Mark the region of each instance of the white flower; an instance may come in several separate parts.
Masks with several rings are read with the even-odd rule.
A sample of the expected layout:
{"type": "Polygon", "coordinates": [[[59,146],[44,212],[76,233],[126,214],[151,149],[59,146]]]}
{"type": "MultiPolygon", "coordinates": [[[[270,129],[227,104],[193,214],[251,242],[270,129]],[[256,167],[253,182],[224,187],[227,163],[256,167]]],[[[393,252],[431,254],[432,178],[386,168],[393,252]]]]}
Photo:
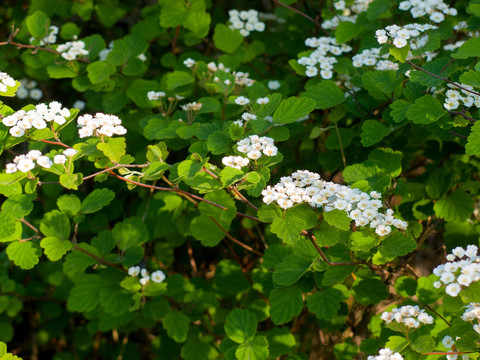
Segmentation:
{"type": "Polygon", "coordinates": [[[139,275],[140,273],[140,266],[133,266],[128,269],[128,273],[130,276],[134,276],[135,277],[139,275]]]}
{"type": "Polygon", "coordinates": [[[57,154],[59,155],[55,155],[53,161],[56,164],[62,164],[66,163],[67,159],[67,157],[66,156],[62,154],[57,154]]]}
{"type": "Polygon", "coordinates": [[[164,273],[160,270],[157,270],[151,274],[151,280],[156,283],[160,283],[164,281],[166,277],[164,273]]]}
{"type": "Polygon", "coordinates": [[[14,137],[22,137],[25,133],[24,129],[23,129],[18,126],[14,126],[10,128],[9,133],[14,137]]]}
{"type": "Polygon", "coordinates": [[[250,100],[247,98],[243,96],[240,96],[235,99],[235,103],[239,105],[245,105],[249,104],[250,100]]]}
{"type": "Polygon", "coordinates": [[[39,89],[32,89],[29,94],[32,99],[35,100],[41,100],[39,99],[43,96],[43,92],[39,89]]]}
{"type": "Polygon", "coordinates": [[[194,62],[196,61],[190,58],[188,58],[183,62],[186,67],[190,68],[194,66],[196,62],[194,62]]]}
{"type": "Polygon", "coordinates": [[[447,336],[444,337],[441,342],[443,346],[449,349],[453,346],[455,342],[454,341],[452,337],[447,335],[447,336]]]}
{"type": "Polygon", "coordinates": [[[267,97],[262,97],[264,98],[260,98],[256,100],[256,103],[262,105],[267,104],[269,102],[269,98],[267,97]]]}
{"type": "Polygon", "coordinates": [[[85,108],[86,104],[84,101],[80,100],[76,100],[73,104],[73,108],[80,109],[78,110],[83,110],[85,108]]]}
{"type": "Polygon", "coordinates": [[[280,88],[281,87],[281,83],[279,81],[275,80],[270,80],[272,81],[268,81],[267,85],[268,89],[272,90],[276,90],[280,88]]]}
{"type": "Polygon", "coordinates": [[[456,283],[452,283],[448,285],[447,285],[446,289],[446,293],[451,296],[454,297],[456,297],[459,293],[461,291],[461,287],[456,283]]]}
{"type": "Polygon", "coordinates": [[[393,40],[393,44],[398,48],[401,48],[407,45],[407,41],[403,38],[397,37],[393,40]]]}
{"type": "Polygon", "coordinates": [[[22,158],[17,164],[17,169],[22,172],[27,172],[31,170],[35,167],[33,160],[29,159],[25,157],[26,158],[22,158]]]}
{"type": "Polygon", "coordinates": [[[51,160],[46,156],[42,156],[44,155],[40,156],[39,156],[36,161],[37,161],[37,164],[45,168],[50,168],[53,164],[51,160]]]}
{"type": "Polygon", "coordinates": [[[77,154],[77,150],[76,150],[72,148],[68,148],[63,151],[63,154],[67,157],[72,157],[77,154]]]}
{"type": "Polygon", "coordinates": [[[6,173],[10,173],[8,174],[15,173],[17,171],[17,167],[16,164],[12,163],[10,163],[6,165],[6,173]]]}
{"type": "Polygon", "coordinates": [[[150,277],[147,275],[145,276],[143,276],[140,280],[141,285],[145,286],[150,281],[150,277]]]}

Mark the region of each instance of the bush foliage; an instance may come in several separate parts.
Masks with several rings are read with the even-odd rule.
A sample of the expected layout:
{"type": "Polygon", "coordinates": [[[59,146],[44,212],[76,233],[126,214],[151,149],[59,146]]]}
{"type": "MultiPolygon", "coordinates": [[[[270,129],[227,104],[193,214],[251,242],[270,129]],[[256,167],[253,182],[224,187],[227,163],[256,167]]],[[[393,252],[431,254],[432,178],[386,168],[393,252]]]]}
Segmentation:
{"type": "Polygon", "coordinates": [[[477,359],[480,353],[480,304],[479,209],[480,127],[477,121],[480,98],[479,36],[480,1],[458,0],[452,6],[440,0],[418,1],[358,0],[233,2],[204,0],[121,1],[117,0],[34,0],[1,7],[0,54],[0,113],[1,193],[0,232],[0,359],[175,359],[442,359],[477,359]]]}

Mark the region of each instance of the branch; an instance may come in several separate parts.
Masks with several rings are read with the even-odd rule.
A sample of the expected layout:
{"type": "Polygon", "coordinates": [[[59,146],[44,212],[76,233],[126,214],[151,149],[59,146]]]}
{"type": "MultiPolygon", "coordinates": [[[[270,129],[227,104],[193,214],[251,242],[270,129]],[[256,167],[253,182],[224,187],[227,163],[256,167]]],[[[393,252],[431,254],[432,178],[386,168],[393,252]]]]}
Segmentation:
{"type": "Polygon", "coordinates": [[[448,79],[432,73],[411,62],[411,61],[406,60],[408,61],[405,62],[412,66],[418,70],[423,72],[431,76],[446,82],[467,92],[480,96],[480,93],[468,89],[452,81],[448,80],[448,79]]]}
{"type": "Polygon", "coordinates": [[[278,0],[273,0],[273,2],[290,10],[302,16],[310,21],[327,36],[331,36],[330,35],[324,28],[319,25],[317,20],[314,19],[308,15],[299,10],[292,7],[286,4],[285,4],[278,0]]]}
{"type": "Polygon", "coordinates": [[[99,263],[104,264],[109,266],[120,270],[126,273],[127,273],[127,270],[117,264],[112,263],[97,256],[91,253],[77,245],[76,245],[72,247],[74,248],[72,249],[77,250],[98,261],[99,263]]]}

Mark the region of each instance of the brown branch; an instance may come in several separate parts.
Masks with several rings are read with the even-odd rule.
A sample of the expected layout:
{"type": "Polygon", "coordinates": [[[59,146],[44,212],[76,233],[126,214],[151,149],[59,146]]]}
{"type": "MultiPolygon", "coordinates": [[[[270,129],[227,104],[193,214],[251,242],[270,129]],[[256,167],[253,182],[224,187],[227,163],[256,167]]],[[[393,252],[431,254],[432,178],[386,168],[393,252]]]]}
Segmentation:
{"type": "Polygon", "coordinates": [[[408,60],[405,62],[412,66],[418,70],[423,72],[431,76],[446,82],[452,85],[470,93],[480,96],[480,93],[468,89],[446,78],[432,73],[424,69],[408,60]]]}
{"type": "Polygon", "coordinates": [[[473,118],[468,116],[464,113],[459,111],[449,111],[450,114],[454,115],[458,115],[463,117],[463,118],[472,122],[476,122],[477,120],[473,118]]]}
{"type": "Polygon", "coordinates": [[[151,165],[147,163],[145,164],[135,164],[131,165],[125,164],[118,164],[109,168],[105,169],[93,174],[87,176],[82,179],[85,180],[86,180],[94,177],[101,174],[120,167],[131,168],[143,168],[148,166],[151,165]]]}
{"type": "Polygon", "coordinates": [[[40,140],[38,141],[50,144],[62,146],[66,148],[70,148],[71,147],[59,141],[56,142],[47,140],[40,140]]]}
{"type": "Polygon", "coordinates": [[[73,249],[81,252],[94,259],[98,261],[99,263],[104,264],[109,266],[120,270],[126,273],[128,271],[121,266],[117,264],[112,263],[97,256],[84,249],[77,245],[76,245],[72,247],[74,248],[73,249]]]}
{"type": "Polygon", "coordinates": [[[273,2],[290,10],[296,13],[309,20],[310,21],[327,36],[330,36],[330,34],[322,27],[317,23],[319,22],[308,15],[301,11],[281,2],[282,1],[277,0],[273,0],[273,2]]]}
{"type": "Polygon", "coordinates": [[[26,220],[22,218],[23,219],[16,220],[19,221],[24,224],[31,229],[36,233],[38,234],[41,232],[38,229],[26,220]]]}

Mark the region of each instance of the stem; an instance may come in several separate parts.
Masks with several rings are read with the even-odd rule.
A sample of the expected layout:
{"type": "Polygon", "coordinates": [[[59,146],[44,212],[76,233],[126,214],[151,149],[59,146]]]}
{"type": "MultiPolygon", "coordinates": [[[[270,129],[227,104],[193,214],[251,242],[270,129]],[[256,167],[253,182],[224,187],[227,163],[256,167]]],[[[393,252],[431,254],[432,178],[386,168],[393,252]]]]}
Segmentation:
{"type": "Polygon", "coordinates": [[[71,147],[65,144],[60,141],[55,141],[57,142],[46,140],[39,140],[42,142],[50,144],[62,146],[66,148],[70,148],[71,147]]]}
{"type": "Polygon", "coordinates": [[[82,179],[85,180],[86,180],[94,177],[103,173],[108,172],[112,170],[120,167],[131,168],[143,168],[148,166],[151,165],[147,163],[145,164],[141,164],[137,165],[135,164],[131,165],[123,164],[118,164],[114,166],[103,170],[93,174],[87,176],[82,179]]]}
{"type": "Polygon", "coordinates": [[[299,10],[292,7],[286,4],[285,4],[278,0],[273,0],[273,2],[290,10],[302,16],[310,21],[327,36],[330,36],[330,34],[318,24],[318,21],[317,21],[308,15],[299,10]]]}
{"type": "Polygon", "coordinates": [[[127,270],[123,268],[123,267],[116,264],[112,263],[97,256],[91,253],[77,245],[76,245],[72,247],[74,248],[72,249],[77,250],[98,261],[99,263],[104,264],[109,266],[120,270],[126,273],[127,273],[127,270]]]}
{"type": "Polygon", "coordinates": [[[345,155],[344,153],[343,146],[340,135],[338,125],[335,121],[335,126],[339,143],[342,157],[342,162],[343,160],[344,169],[347,166],[346,161],[345,155]]]}
{"type": "Polygon", "coordinates": [[[214,218],[210,216],[210,218],[216,225],[225,235],[227,237],[233,242],[239,245],[245,249],[254,253],[260,256],[264,256],[263,255],[262,253],[243,243],[237,239],[235,238],[226,231],[214,218]]]}
{"type": "Polygon", "coordinates": [[[17,220],[24,224],[31,229],[36,233],[39,234],[40,232],[36,227],[31,224],[26,220],[22,218],[22,219],[17,220]]]}

